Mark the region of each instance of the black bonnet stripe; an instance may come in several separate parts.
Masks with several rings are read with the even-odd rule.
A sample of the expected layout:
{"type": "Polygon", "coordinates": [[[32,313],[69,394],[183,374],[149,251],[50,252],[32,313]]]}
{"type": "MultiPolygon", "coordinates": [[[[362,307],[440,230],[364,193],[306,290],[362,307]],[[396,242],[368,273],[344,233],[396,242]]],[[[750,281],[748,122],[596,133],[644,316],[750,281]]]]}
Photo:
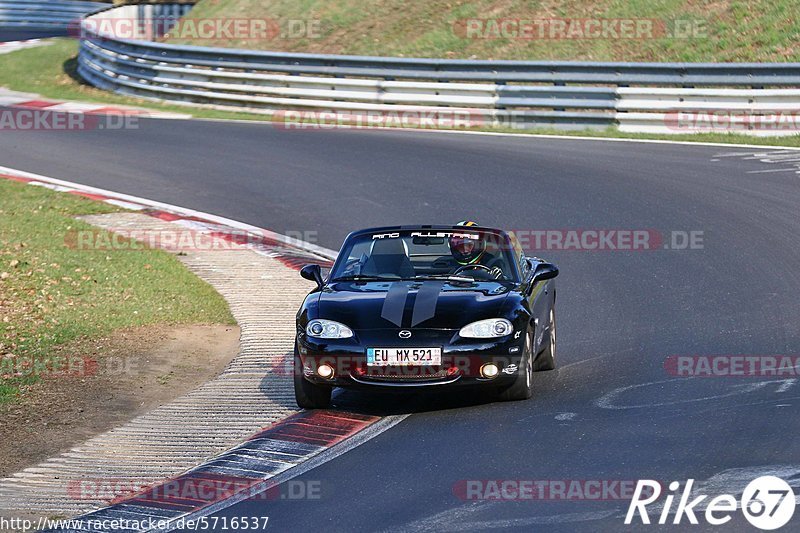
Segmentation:
{"type": "Polygon", "coordinates": [[[423,284],[416,297],[413,312],[411,326],[413,327],[435,316],[435,311],[439,296],[444,285],[444,282],[428,281],[423,284]]]}
{"type": "Polygon", "coordinates": [[[387,292],[382,309],[381,317],[391,322],[397,326],[401,327],[407,297],[409,290],[408,284],[396,282],[392,284],[387,292]]]}

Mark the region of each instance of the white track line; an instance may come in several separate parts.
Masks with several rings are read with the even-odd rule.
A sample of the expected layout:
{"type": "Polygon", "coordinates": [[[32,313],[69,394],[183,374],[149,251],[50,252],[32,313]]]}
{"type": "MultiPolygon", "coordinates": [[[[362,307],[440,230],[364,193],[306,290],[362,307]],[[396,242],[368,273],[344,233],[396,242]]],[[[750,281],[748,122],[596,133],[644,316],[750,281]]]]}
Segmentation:
{"type": "MultiPolygon", "coordinates": [[[[800,151],[800,147],[793,147],[770,145],[754,145],[738,143],[728,143],[693,141],[678,141],[659,139],[639,139],[615,137],[594,137],[590,136],[522,133],[474,131],[436,129],[406,128],[386,127],[354,128],[342,128],[346,131],[384,131],[443,134],[496,136],[501,137],[538,138],[560,140],[569,140],[658,144],[668,144],[694,146],[709,146],[729,148],[748,148],[756,150],[787,150],[800,151]]],[[[202,118],[194,117],[189,120],[209,122],[262,125],[272,125],[272,121],[264,120],[253,120],[214,118],[202,118]]],[[[332,131],[330,130],[315,130],[310,128],[305,131],[332,131]]]]}
{"type": "Polygon", "coordinates": [[[760,170],[748,171],[745,173],[750,174],[771,173],[780,172],[798,172],[798,168],[787,168],[783,169],[772,169],[760,170]]]}
{"type": "Polygon", "coordinates": [[[236,229],[254,232],[281,242],[330,259],[336,259],[336,251],[297,239],[292,238],[269,230],[216,215],[174,205],[94,187],[19,170],[0,166],[0,172],[24,178],[32,179],[84,192],[108,196],[124,202],[131,202],[176,213],[205,219],[217,223],[227,225],[236,229]]]}

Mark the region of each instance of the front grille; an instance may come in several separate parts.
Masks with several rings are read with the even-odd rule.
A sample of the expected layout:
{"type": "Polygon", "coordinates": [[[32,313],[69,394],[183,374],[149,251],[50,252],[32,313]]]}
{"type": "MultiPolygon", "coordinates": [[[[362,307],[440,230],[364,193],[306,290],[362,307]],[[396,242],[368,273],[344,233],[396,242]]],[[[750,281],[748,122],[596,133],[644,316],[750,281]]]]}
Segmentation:
{"type": "Polygon", "coordinates": [[[446,369],[441,369],[435,372],[421,372],[418,374],[408,374],[409,368],[390,371],[367,370],[365,374],[352,373],[358,379],[381,381],[415,381],[438,380],[449,377],[446,369]]]}

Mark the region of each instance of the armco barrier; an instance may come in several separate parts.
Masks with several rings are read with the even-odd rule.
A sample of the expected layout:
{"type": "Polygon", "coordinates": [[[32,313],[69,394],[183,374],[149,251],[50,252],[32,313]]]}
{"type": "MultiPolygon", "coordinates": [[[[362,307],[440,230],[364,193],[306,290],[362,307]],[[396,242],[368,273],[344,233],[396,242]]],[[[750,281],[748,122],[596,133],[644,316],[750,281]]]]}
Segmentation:
{"type": "Polygon", "coordinates": [[[0,28],[26,29],[37,30],[66,30],[70,23],[76,23],[86,15],[108,7],[107,3],[65,0],[0,0],[0,28]]]}
{"type": "Polygon", "coordinates": [[[140,97],[268,113],[287,109],[350,113],[463,113],[485,123],[515,127],[602,128],[617,125],[628,131],[656,131],[664,133],[686,133],[671,126],[670,113],[677,110],[732,111],[757,115],[778,110],[791,113],[799,109],[797,92],[785,87],[800,87],[800,63],[701,64],[550,62],[420,59],[265,52],[155,43],[147,33],[131,40],[99,31],[101,18],[135,18],[142,21],[154,15],[138,6],[126,6],[99,12],[84,20],[78,70],[82,76],[97,87],[140,97]]]}

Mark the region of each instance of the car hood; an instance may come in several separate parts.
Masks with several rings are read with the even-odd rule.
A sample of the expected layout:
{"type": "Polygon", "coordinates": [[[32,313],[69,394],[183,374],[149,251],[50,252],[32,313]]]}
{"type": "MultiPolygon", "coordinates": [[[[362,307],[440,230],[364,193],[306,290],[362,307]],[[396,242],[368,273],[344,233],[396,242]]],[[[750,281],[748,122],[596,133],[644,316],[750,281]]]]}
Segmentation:
{"type": "Polygon", "coordinates": [[[479,282],[466,286],[437,281],[398,281],[394,282],[337,282],[326,287],[319,295],[319,317],[340,322],[356,330],[383,328],[407,328],[416,327],[425,328],[458,329],[473,321],[497,317],[510,290],[507,285],[495,281],[479,282]]]}

